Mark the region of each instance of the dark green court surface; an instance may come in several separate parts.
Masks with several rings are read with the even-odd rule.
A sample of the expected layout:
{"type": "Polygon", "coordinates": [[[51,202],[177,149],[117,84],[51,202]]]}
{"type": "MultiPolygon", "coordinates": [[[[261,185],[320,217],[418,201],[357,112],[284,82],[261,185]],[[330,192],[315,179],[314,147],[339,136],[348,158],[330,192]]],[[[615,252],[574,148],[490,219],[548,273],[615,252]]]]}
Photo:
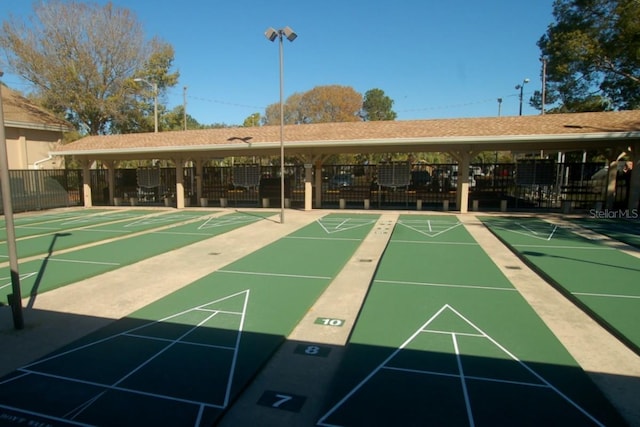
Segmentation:
{"type": "Polygon", "coordinates": [[[604,244],[600,241],[584,237],[573,230],[535,218],[487,218],[481,219],[490,230],[556,287],[617,336],[635,352],[640,354],[640,282],[640,259],[604,244]]]}
{"type": "MultiPolygon", "coordinates": [[[[65,211],[54,211],[43,213],[19,215],[18,213],[13,219],[16,238],[32,235],[54,232],[69,226],[64,223],[70,224],[76,221],[85,221],[90,224],[92,220],[99,224],[105,220],[98,218],[104,214],[112,214],[116,216],[125,216],[136,215],[135,211],[122,211],[90,208],[86,209],[76,209],[65,211]]],[[[5,217],[3,215],[0,219],[0,241],[5,241],[7,237],[5,217]]]]}
{"type": "Polygon", "coordinates": [[[25,423],[41,422],[47,425],[178,426],[212,426],[262,367],[360,245],[375,223],[377,215],[329,215],[277,241],[82,339],[38,361],[23,367],[0,381],[0,419],[21,418],[25,423]]]}
{"type": "Polygon", "coordinates": [[[401,215],[395,228],[347,347],[344,360],[336,376],[325,411],[318,422],[322,426],[616,426],[625,424],[618,414],[541,320],[454,216],[401,215]]]}
{"type": "MultiPolygon", "coordinates": [[[[259,214],[247,213],[234,213],[218,217],[200,213],[186,212],[185,213],[139,218],[140,224],[134,228],[141,229],[147,227],[147,232],[130,237],[72,251],[58,255],[55,251],[37,260],[19,263],[20,282],[23,297],[32,296],[109,271],[224,233],[234,229],[264,219],[259,214]],[[158,229],[172,224],[176,225],[158,229]]],[[[5,301],[12,288],[10,280],[9,267],[0,268],[0,298],[5,301]]],[[[130,223],[126,222],[121,224],[123,228],[130,223]]],[[[110,224],[111,229],[117,225],[110,224]]]]}
{"type": "MultiPolygon", "coordinates": [[[[104,240],[123,237],[127,235],[205,217],[211,213],[206,214],[188,211],[177,213],[167,211],[161,212],[131,210],[127,211],[114,212],[98,215],[87,215],[70,219],[51,221],[45,221],[16,228],[16,242],[18,257],[23,258],[41,254],[48,254],[59,251],[104,240]]],[[[0,261],[7,258],[7,241],[0,243],[0,261]]]]}
{"type": "MultiPolygon", "coordinates": [[[[570,219],[570,221],[590,230],[591,230],[640,249],[640,219],[637,217],[638,213],[636,212],[636,219],[614,218],[607,219],[595,217],[596,213],[594,213],[594,217],[589,216],[587,217],[570,219]]],[[[623,211],[612,211],[620,216],[623,211]]]]}

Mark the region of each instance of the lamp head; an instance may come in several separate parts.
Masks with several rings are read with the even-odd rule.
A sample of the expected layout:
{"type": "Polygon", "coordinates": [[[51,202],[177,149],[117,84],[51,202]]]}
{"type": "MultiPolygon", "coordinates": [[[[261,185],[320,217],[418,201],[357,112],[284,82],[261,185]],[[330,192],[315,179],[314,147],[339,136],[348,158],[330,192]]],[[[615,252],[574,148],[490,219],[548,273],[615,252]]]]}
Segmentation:
{"type": "Polygon", "coordinates": [[[297,34],[288,26],[281,30],[282,32],[287,38],[290,42],[294,41],[297,37],[297,34]]]}
{"type": "Polygon", "coordinates": [[[529,83],[530,79],[526,78],[523,80],[523,82],[524,84],[529,83]]]}
{"type": "Polygon", "coordinates": [[[274,41],[275,41],[278,36],[278,32],[274,29],[271,27],[270,27],[265,31],[265,35],[267,39],[273,42],[274,41]]]}

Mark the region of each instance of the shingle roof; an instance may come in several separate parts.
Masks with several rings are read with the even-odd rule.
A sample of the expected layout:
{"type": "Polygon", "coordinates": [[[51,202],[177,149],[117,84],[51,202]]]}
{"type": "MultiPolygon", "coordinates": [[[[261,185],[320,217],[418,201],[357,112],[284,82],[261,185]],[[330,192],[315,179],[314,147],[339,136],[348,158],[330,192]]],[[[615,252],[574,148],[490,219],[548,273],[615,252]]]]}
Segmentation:
{"type": "Polygon", "coordinates": [[[58,118],[53,114],[38,106],[19,94],[19,93],[0,84],[0,92],[2,97],[4,118],[5,126],[10,127],[35,128],[39,129],[59,131],[72,131],[71,125],[64,120],[58,118]]]}
{"type": "MultiPolygon", "coordinates": [[[[563,114],[552,114],[532,116],[440,119],[424,120],[329,123],[297,125],[287,125],[284,129],[285,146],[300,152],[340,147],[345,152],[371,147],[385,148],[389,151],[404,149],[431,147],[435,151],[443,145],[508,143],[514,141],[528,141],[534,144],[552,141],[577,141],[595,139],[599,141],[618,138],[640,139],[640,109],[631,111],[563,114]]],[[[190,151],[212,152],[230,150],[242,150],[242,155],[247,155],[249,151],[274,149],[280,142],[280,126],[263,126],[259,127],[244,127],[86,137],[59,148],[60,154],[92,154],[127,153],[131,155],[136,153],[190,151]]]]}

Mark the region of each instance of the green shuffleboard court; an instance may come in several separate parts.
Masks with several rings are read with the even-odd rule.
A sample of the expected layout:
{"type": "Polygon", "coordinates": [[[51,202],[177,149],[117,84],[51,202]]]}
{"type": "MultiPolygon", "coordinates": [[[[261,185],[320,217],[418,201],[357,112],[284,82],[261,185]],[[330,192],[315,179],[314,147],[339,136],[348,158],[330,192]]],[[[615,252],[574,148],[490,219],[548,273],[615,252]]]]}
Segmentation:
{"type": "Polygon", "coordinates": [[[571,221],[583,227],[625,243],[640,249],[640,222],[636,211],[634,219],[616,218],[608,219],[593,217],[571,219],[571,221]]]}
{"type": "MultiPolygon", "coordinates": [[[[149,217],[144,220],[151,228],[145,233],[57,255],[55,252],[40,259],[19,263],[21,292],[23,297],[31,296],[91,277],[191,244],[195,243],[263,219],[262,214],[242,213],[234,213],[218,217],[186,212],[179,214],[170,214],[169,216],[149,217]],[[156,230],[160,226],[166,226],[172,222],[176,225],[156,230]]],[[[12,289],[9,267],[0,268],[0,298],[5,302],[12,289]]]]}
{"type": "Polygon", "coordinates": [[[640,355],[640,281],[640,259],[604,244],[598,240],[592,240],[582,236],[570,229],[535,218],[481,218],[484,223],[497,236],[555,286],[606,327],[633,350],[640,355]]]}
{"type": "Polygon", "coordinates": [[[455,216],[400,215],[346,349],[346,354],[335,378],[326,408],[318,422],[322,426],[532,426],[624,426],[623,420],[557,339],[466,230],[455,216]]]}
{"type": "Polygon", "coordinates": [[[212,426],[259,371],[353,254],[376,223],[378,215],[329,215],[237,261],[54,353],[31,364],[0,380],[0,417],[21,417],[28,422],[60,425],[175,426],[212,426]]]}
{"type": "MultiPolygon", "coordinates": [[[[45,221],[16,228],[16,242],[18,257],[23,258],[59,251],[104,240],[123,237],[127,235],[196,219],[205,216],[201,213],[187,211],[179,213],[166,211],[162,212],[131,210],[95,215],[87,215],[70,219],[51,221],[45,221]]],[[[7,242],[0,242],[0,261],[6,261],[8,257],[7,242]]]]}
{"type": "MultiPolygon", "coordinates": [[[[129,211],[124,211],[89,208],[84,209],[76,209],[65,211],[54,211],[34,214],[32,213],[22,215],[16,214],[13,219],[15,234],[17,238],[33,235],[55,232],[69,227],[68,223],[76,221],[83,221],[100,223],[105,221],[99,217],[104,214],[129,215],[129,211]]],[[[0,242],[6,241],[7,235],[5,218],[3,215],[0,219],[0,242]]]]}

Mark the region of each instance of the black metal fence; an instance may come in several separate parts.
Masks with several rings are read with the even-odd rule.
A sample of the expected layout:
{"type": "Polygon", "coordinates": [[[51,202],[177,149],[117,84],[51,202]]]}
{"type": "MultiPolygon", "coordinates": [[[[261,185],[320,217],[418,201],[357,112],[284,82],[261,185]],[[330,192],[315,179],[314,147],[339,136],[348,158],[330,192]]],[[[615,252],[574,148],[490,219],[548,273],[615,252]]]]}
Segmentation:
{"type": "MultiPolygon", "coordinates": [[[[82,202],[82,171],[78,170],[9,170],[9,176],[11,192],[12,208],[15,212],[31,211],[73,206],[80,206],[82,202]]],[[[3,207],[0,203],[0,213],[4,214],[3,207]]]]}
{"type": "MultiPolygon", "coordinates": [[[[560,210],[569,205],[572,209],[590,209],[605,203],[607,172],[604,163],[574,163],[564,164],[549,160],[526,160],[514,163],[472,164],[469,171],[469,209],[496,210],[506,207],[510,210],[560,210]]],[[[457,210],[456,193],[458,182],[458,166],[454,164],[416,164],[398,163],[393,167],[406,169],[408,181],[396,182],[378,174],[391,169],[376,165],[326,165],[322,167],[319,190],[314,187],[312,204],[315,208],[318,190],[321,195],[321,208],[339,208],[414,209],[439,210],[448,205],[449,209],[457,210]]],[[[197,179],[201,179],[202,195],[208,206],[261,207],[266,199],[271,206],[280,206],[280,166],[237,165],[205,167],[200,178],[196,177],[194,168],[184,168],[185,205],[196,206],[203,204],[197,197],[197,179]]],[[[12,170],[10,174],[14,211],[23,211],[82,205],[82,170],[12,170]]],[[[136,169],[116,169],[114,195],[116,203],[154,206],[175,205],[176,168],[140,168],[136,169]]],[[[285,197],[293,208],[304,207],[304,165],[286,165],[285,170],[285,197]]],[[[92,204],[109,205],[108,170],[91,170],[92,204]]],[[[629,176],[619,171],[614,208],[627,208],[629,176]]],[[[317,182],[314,175],[313,186],[317,182]]]]}

